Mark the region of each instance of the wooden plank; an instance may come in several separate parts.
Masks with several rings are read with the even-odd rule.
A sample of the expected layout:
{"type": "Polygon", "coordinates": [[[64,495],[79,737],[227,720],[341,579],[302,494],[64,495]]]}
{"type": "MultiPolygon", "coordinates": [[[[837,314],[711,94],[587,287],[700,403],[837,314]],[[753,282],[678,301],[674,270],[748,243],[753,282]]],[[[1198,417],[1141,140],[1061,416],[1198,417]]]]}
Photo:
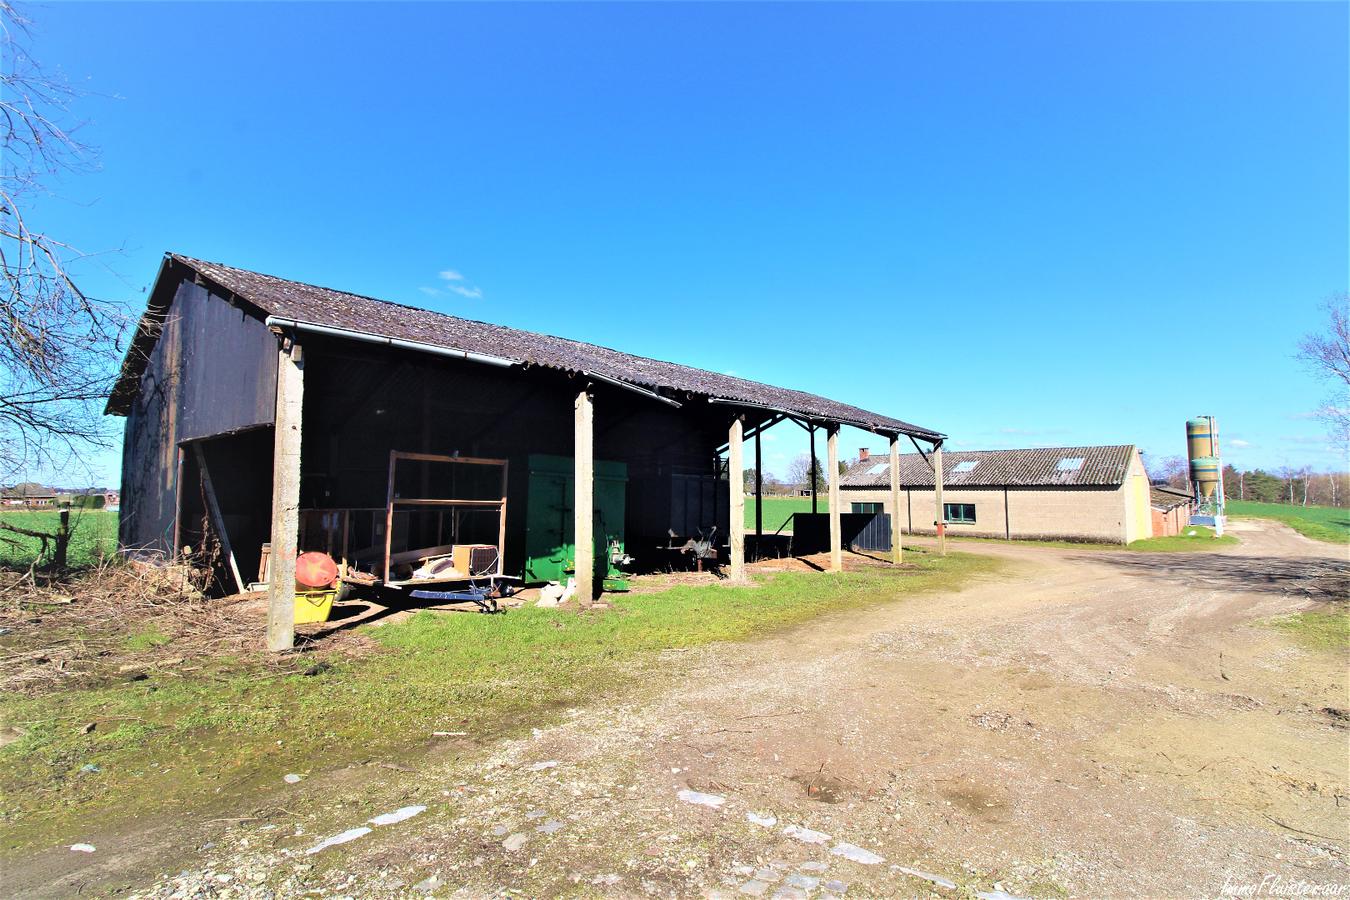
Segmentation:
{"type": "Polygon", "coordinates": [[[391,565],[397,565],[414,561],[429,557],[449,555],[453,550],[454,544],[436,546],[423,548],[392,554],[389,559],[391,565]]]}
{"type": "Polygon", "coordinates": [[[303,373],[303,355],[299,344],[283,342],[278,352],[274,449],[272,516],[267,642],[270,651],[290,650],[294,644],[295,569],[299,524],[300,477],[304,378],[303,373]]]}
{"type": "Polygon", "coordinates": [[[827,428],[828,500],[828,506],[830,529],[830,572],[842,572],[842,532],[840,514],[838,447],[839,424],[832,423],[827,428]]]}
{"type": "Polygon", "coordinates": [[[891,520],[892,561],[896,565],[900,565],[903,560],[903,552],[901,540],[902,533],[900,513],[899,434],[891,436],[889,451],[889,463],[891,487],[891,520]]]}
{"type": "Polygon", "coordinates": [[[192,444],[202,478],[208,509],[212,522],[227,558],[229,567],[238,593],[244,593],[246,587],[238,568],[236,560],[231,548],[209,472],[203,447],[199,441],[192,444]]]}
{"type": "Polygon", "coordinates": [[[504,506],[504,501],[496,499],[490,500],[465,500],[393,498],[391,502],[395,505],[432,506],[446,507],[459,506],[474,506],[488,508],[496,508],[504,506]]]}
{"type": "Polygon", "coordinates": [[[386,525],[385,529],[383,579],[387,584],[390,580],[390,555],[392,551],[392,530],[394,510],[395,465],[398,455],[395,451],[391,451],[390,457],[386,511],[386,525]]]}
{"type": "Polygon", "coordinates": [[[594,528],[594,468],[593,445],[594,434],[593,411],[593,399],[588,386],[577,393],[574,403],[574,532],[576,595],[583,606],[590,606],[595,597],[594,573],[595,567],[594,528]]]}
{"type": "Polygon", "coordinates": [[[351,510],[345,508],[342,512],[343,520],[342,531],[341,562],[345,565],[348,559],[349,547],[350,523],[350,516],[351,510]]]}
{"type": "Polygon", "coordinates": [[[746,577],[744,544],[745,540],[743,460],[743,415],[738,415],[733,418],[729,431],[728,452],[728,479],[730,494],[730,578],[734,581],[744,581],[746,577]]]}
{"type": "Polygon", "coordinates": [[[422,461],[456,463],[482,465],[507,466],[507,460],[451,456],[393,451],[391,454],[392,458],[422,461]]]}
{"type": "Polygon", "coordinates": [[[509,471],[508,466],[504,464],[502,468],[502,495],[499,524],[498,557],[496,574],[501,574],[504,565],[506,525],[507,521],[507,500],[509,479],[508,478],[509,471]]]}

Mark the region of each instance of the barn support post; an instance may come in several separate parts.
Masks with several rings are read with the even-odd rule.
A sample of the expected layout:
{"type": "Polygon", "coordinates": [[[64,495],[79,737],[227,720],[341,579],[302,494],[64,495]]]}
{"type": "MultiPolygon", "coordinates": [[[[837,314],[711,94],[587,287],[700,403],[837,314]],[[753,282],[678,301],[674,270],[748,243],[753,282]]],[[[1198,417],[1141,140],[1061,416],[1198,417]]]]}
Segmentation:
{"type": "Polygon", "coordinates": [[[935,478],[935,510],[936,518],[935,522],[940,554],[946,556],[945,531],[945,512],[943,498],[943,476],[942,443],[939,441],[934,444],[932,462],[935,478]]]}
{"type": "Polygon", "coordinates": [[[289,650],[294,644],[295,571],[299,525],[302,419],[304,383],[302,346],[290,338],[283,339],[278,358],[275,417],[273,483],[267,646],[270,651],[289,650]]]}
{"type": "Polygon", "coordinates": [[[842,572],[842,534],[840,512],[838,443],[839,425],[832,422],[828,427],[827,456],[829,470],[828,491],[828,507],[830,531],[830,572],[842,572]]]}
{"type": "Polygon", "coordinates": [[[759,558],[763,556],[763,483],[761,437],[763,426],[762,421],[755,433],[755,500],[756,504],[755,521],[756,540],[755,557],[759,558]]]}
{"type": "Polygon", "coordinates": [[[589,384],[577,394],[574,407],[574,531],[576,595],[583,607],[589,607],[595,599],[594,494],[594,426],[593,399],[589,384]]]}
{"type": "Polygon", "coordinates": [[[816,476],[817,462],[815,447],[815,427],[813,423],[808,429],[809,435],[810,454],[808,478],[811,500],[811,511],[814,515],[818,512],[817,503],[816,476]]]}
{"type": "Polygon", "coordinates": [[[728,462],[728,481],[730,493],[730,579],[736,583],[746,579],[745,559],[745,496],[743,470],[743,415],[737,415],[733,418],[729,431],[728,462]]]}
{"type": "Polygon", "coordinates": [[[891,488],[891,513],[890,525],[892,548],[892,558],[894,565],[902,564],[901,523],[899,514],[900,492],[899,460],[899,441],[900,435],[891,435],[889,451],[889,465],[891,488]]]}

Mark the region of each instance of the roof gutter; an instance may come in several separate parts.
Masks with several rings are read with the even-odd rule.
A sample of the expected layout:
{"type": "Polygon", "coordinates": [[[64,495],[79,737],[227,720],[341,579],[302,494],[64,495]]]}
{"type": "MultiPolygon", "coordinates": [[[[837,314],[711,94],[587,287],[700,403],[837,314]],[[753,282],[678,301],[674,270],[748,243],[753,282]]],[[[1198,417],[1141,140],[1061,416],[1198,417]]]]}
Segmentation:
{"type": "Polygon", "coordinates": [[[290,328],[297,331],[328,335],[410,350],[504,367],[516,365],[516,361],[417,341],[411,341],[365,332],[345,329],[277,317],[268,315],[263,323],[268,327],[290,328]]]}
{"type": "Polygon", "coordinates": [[[658,400],[675,408],[681,408],[681,403],[652,391],[624,381],[590,371],[584,370],[580,373],[587,377],[658,400]]]}

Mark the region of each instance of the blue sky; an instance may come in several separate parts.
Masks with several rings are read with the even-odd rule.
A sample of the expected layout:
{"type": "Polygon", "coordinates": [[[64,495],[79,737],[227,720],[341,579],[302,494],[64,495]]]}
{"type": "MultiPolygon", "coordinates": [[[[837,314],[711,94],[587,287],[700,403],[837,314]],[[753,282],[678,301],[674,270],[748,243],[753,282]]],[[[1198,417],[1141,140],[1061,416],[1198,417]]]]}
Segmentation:
{"type": "MultiPolygon", "coordinates": [[[[944,431],[956,449],[1133,442],[1156,455],[1184,454],[1184,419],[1200,413],[1218,416],[1226,460],[1242,466],[1337,465],[1310,413],[1327,393],[1291,359],[1298,336],[1319,326],[1317,303],[1350,281],[1346,3],[492,4],[58,4],[31,11],[39,23],[34,55],[107,96],[81,102],[103,168],[66,184],[40,211],[45,226],[85,251],[127,247],[107,260],[125,280],[90,276],[97,294],[139,306],[165,250],[810,391],[944,431]]],[[[800,430],[781,426],[766,445],[766,468],[780,473],[805,444],[800,430]]],[[[885,448],[874,435],[845,433],[843,449],[885,448]]],[[[117,482],[116,452],[97,461],[105,481],[117,482]]]]}

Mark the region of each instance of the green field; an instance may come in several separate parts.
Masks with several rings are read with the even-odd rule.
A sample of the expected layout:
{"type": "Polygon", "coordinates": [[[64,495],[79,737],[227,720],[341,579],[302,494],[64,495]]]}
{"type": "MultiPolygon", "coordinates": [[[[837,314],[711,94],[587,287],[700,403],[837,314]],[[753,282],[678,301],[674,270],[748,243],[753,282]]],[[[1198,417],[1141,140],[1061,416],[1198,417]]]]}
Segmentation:
{"type": "Polygon", "coordinates": [[[1278,520],[1313,539],[1335,543],[1350,543],[1350,511],[1335,508],[1311,506],[1306,507],[1244,501],[1226,500],[1226,515],[1241,517],[1258,517],[1278,520]]]}
{"type": "MultiPolygon", "coordinates": [[[[772,534],[785,525],[792,514],[799,512],[804,513],[811,513],[811,499],[792,497],[765,497],[763,528],[766,533],[772,534]]],[[[755,525],[755,516],[756,502],[753,497],[746,497],[745,520],[747,530],[753,532],[755,525]]],[[[827,498],[821,494],[818,498],[818,512],[824,513],[828,511],[827,498]]]]}
{"type": "MultiPolygon", "coordinates": [[[[76,509],[69,511],[72,535],[68,550],[68,565],[73,568],[83,568],[96,563],[100,557],[115,554],[117,543],[118,513],[114,511],[76,509]]],[[[52,542],[48,542],[48,555],[40,560],[41,541],[36,538],[0,530],[0,567],[28,569],[35,562],[44,565],[51,562],[52,542]]],[[[58,528],[59,512],[55,510],[20,510],[0,511],[0,522],[31,531],[54,534],[58,528]]]]}

